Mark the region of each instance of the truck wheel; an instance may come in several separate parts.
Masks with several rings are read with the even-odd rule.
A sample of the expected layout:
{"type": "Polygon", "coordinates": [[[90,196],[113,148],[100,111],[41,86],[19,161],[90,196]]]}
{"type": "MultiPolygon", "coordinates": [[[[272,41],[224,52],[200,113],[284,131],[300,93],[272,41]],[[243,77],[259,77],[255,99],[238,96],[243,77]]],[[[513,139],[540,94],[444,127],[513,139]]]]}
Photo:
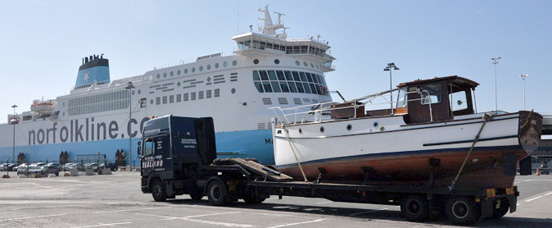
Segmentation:
{"type": "Polygon", "coordinates": [[[164,183],[160,180],[154,180],[152,184],[152,195],[155,201],[159,202],[163,202],[166,201],[167,198],[166,191],[164,183]]]}
{"type": "Polygon", "coordinates": [[[469,225],[474,223],[478,221],[480,217],[480,209],[475,203],[474,199],[467,197],[454,197],[449,199],[446,206],[446,213],[449,220],[453,223],[459,225],[469,225]]]}
{"type": "Polygon", "coordinates": [[[499,219],[503,217],[509,210],[509,204],[507,199],[505,198],[497,200],[494,202],[493,203],[493,207],[494,205],[493,212],[491,218],[492,219],[499,219]]]}
{"type": "Polygon", "coordinates": [[[189,194],[192,200],[195,201],[199,201],[203,198],[204,192],[203,193],[203,188],[195,188],[191,190],[190,194],[189,194]]]}
{"type": "Polygon", "coordinates": [[[208,199],[210,204],[213,205],[217,206],[228,205],[231,201],[230,197],[228,195],[228,191],[225,184],[219,179],[215,179],[209,184],[208,189],[208,199]]]}
{"type": "Polygon", "coordinates": [[[417,222],[423,221],[427,219],[429,214],[428,205],[427,201],[421,196],[413,195],[409,196],[408,196],[401,200],[401,211],[403,215],[406,219],[410,221],[417,222]]]}

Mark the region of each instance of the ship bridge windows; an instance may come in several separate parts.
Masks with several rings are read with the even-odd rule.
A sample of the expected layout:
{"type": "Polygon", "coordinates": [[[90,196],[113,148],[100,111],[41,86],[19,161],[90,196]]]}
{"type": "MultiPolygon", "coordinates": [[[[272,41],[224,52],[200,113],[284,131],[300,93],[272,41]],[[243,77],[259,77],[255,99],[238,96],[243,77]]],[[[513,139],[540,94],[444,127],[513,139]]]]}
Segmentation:
{"type": "Polygon", "coordinates": [[[268,49],[282,51],[286,52],[286,54],[311,54],[323,57],[325,56],[327,48],[320,48],[314,43],[309,43],[305,45],[289,45],[289,46],[271,42],[270,41],[250,40],[246,40],[241,42],[237,42],[239,50],[243,50],[256,49],[263,50],[268,49]]]}
{"type": "Polygon", "coordinates": [[[306,72],[272,70],[254,70],[252,75],[255,88],[261,93],[304,93],[324,95],[330,96],[327,93],[327,88],[321,88],[327,86],[323,76],[317,74],[306,72]]]}

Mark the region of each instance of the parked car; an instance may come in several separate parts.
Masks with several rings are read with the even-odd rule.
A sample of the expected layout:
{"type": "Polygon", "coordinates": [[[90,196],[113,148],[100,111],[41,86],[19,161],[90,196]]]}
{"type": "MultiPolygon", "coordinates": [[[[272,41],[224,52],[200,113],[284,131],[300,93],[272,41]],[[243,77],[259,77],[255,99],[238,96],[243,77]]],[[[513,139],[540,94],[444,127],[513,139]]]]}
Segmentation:
{"type": "Polygon", "coordinates": [[[77,164],[75,163],[67,163],[63,165],[62,169],[65,171],[69,171],[73,169],[77,169],[77,164]]]}
{"type": "Polygon", "coordinates": [[[20,174],[27,175],[35,174],[36,175],[44,175],[45,173],[41,167],[43,166],[36,163],[28,165],[29,164],[24,164],[20,165],[17,171],[17,174],[20,175],[20,174]]]}
{"type": "Polygon", "coordinates": [[[14,171],[14,167],[16,167],[16,164],[10,163],[2,163],[4,164],[0,164],[0,171],[14,171]]]}
{"type": "Polygon", "coordinates": [[[112,170],[110,171],[116,171],[118,170],[118,166],[114,163],[110,162],[105,162],[107,163],[102,163],[99,165],[99,169],[104,169],[104,167],[106,167],[110,169],[112,170]]]}
{"type": "Polygon", "coordinates": [[[60,164],[56,163],[49,163],[45,165],[57,167],[55,168],[59,170],[57,171],[61,171],[62,170],[62,166],[60,164]]]}
{"type": "Polygon", "coordinates": [[[51,163],[49,163],[41,167],[42,173],[45,174],[52,173],[56,175],[57,176],[59,176],[59,164],[51,163]]]}
{"type": "Polygon", "coordinates": [[[99,171],[98,170],[98,165],[95,163],[85,163],[84,165],[84,169],[86,169],[90,168],[95,172],[99,171]]]}

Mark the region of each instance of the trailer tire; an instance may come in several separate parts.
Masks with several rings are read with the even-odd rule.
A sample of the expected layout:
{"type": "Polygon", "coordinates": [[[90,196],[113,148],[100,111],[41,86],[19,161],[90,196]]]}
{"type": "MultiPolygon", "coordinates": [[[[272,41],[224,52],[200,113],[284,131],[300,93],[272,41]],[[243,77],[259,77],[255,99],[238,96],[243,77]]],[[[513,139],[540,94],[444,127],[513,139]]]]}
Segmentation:
{"type": "Polygon", "coordinates": [[[209,202],[211,205],[220,206],[227,205],[232,202],[231,198],[229,197],[227,188],[223,181],[219,179],[214,179],[208,186],[208,198],[209,202]]]}
{"type": "Polygon", "coordinates": [[[469,225],[474,223],[478,221],[480,217],[480,209],[473,198],[465,197],[453,197],[448,200],[446,207],[446,214],[449,220],[453,223],[457,225],[469,225]]]}
{"type": "Polygon", "coordinates": [[[248,204],[258,204],[263,202],[266,198],[266,197],[259,195],[255,194],[255,192],[252,192],[245,195],[244,194],[243,200],[248,204]]]}
{"type": "Polygon", "coordinates": [[[189,194],[192,200],[195,201],[199,201],[203,198],[204,194],[203,189],[198,187],[197,188],[193,188],[189,194]]]}
{"type": "Polygon", "coordinates": [[[496,220],[502,218],[509,210],[509,203],[507,199],[505,198],[493,202],[493,212],[491,218],[496,220]],[[498,208],[495,207],[497,206],[495,205],[500,204],[498,208]]]}
{"type": "Polygon", "coordinates": [[[407,220],[415,222],[419,222],[427,220],[429,215],[428,202],[422,196],[414,195],[410,195],[401,200],[401,204],[400,208],[403,215],[407,220]]]}
{"type": "Polygon", "coordinates": [[[151,186],[152,191],[152,195],[155,201],[159,202],[163,202],[167,200],[166,188],[162,180],[157,179],[152,182],[152,188],[151,186]]]}

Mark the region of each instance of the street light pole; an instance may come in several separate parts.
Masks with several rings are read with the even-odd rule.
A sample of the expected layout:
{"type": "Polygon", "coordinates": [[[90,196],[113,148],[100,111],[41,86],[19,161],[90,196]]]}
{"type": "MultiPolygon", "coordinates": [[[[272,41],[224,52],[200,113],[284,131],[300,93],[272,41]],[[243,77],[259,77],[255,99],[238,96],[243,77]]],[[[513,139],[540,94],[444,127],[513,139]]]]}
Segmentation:
{"type": "MultiPolygon", "coordinates": [[[[387,67],[384,68],[384,71],[389,71],[390,73],[390,90],[394,89],[393,88],[392,77],[392,70],[400,70],[395,64],[394,62],[390,62],[392,63],[388,63],[387,67]]],[[[391,96],[390,103],[391,114],[394,114],[393,105],[393,93],[392,91],[390,92],[391,96]]]]}
{"type": "Polygon", "coordinates": [[[495,84],[495,111],[498,111],[497,104],[497,64],[499,63],[498,60],[502,58],[500,57],[496,57],[498,58],[491,58],[492,61],[493,59],[494,68],[495,84]]]}
{"type": "Polygon", "coordinates": [[[523,82],[523,110],[526,110],[526,91],[525,82],[525,78],[529,76],[528,74],[523,75],[523,74],[518,75],[522,78],[523,82]]]}
{"type": "MultiPolygon", "coordinates": [[[[19,107],[18,106],[14,104],[12,107],[14,109],[14,113],[13,117],[10,121],[13,126],[13,140],[12,157],[12,161],[14,161],[15,157],[15,126],[17,123],[18,122],[16,118],[16,113],[15,108],[19,107]]],[[[9,173],[9,170],[8,171],[9,173]]]]}
{"type": "Polygon", "coordinates": [[[128,126],[129,134],[129,171],[133,170],[132,169],[132,139],[130,127],[131,125],[132,115],[132,89],[135,88],[132,83],[133,82],[128,82],[127,86],[124,88],[129,90],[129,122],[128,126]]]}

